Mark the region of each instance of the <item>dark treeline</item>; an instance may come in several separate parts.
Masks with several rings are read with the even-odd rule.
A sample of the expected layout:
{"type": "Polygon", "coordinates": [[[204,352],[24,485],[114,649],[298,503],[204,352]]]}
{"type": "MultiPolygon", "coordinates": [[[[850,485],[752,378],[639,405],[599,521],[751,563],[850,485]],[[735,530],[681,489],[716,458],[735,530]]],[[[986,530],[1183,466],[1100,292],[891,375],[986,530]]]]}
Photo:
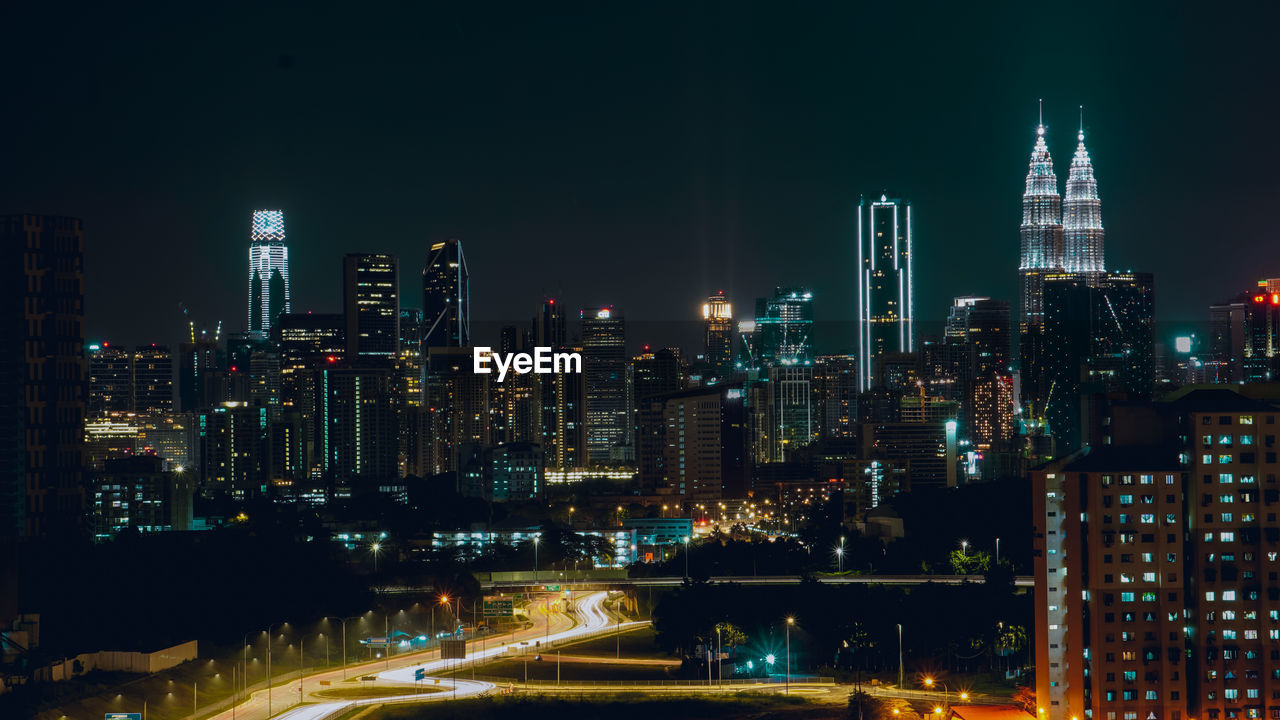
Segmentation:
{"type": "Polygon", "coordinates": [[[783,658],[787,616],[795,619],[790,638],[794,672],[833,667],[871,672],[896,670],[898,662],[898,624],[902,625],[903,650],[907,672],[986,671],[1027,660],[1027,628],[1032,624],[1030,596],[1015,592],[1008,571],[996,571],[985,582],[956,586],[929,584],[907,588],[892,586],[837,586],[808,582],[797,586],[765,587],[693,582],[660,597],[652,613],[659,647],[688,659],[696,654],[697,646],[715,638],[715,627],[728,624],[746,636],[734,653],[740,664],[751,658],[757,666],[768,653],[783,658]]]}

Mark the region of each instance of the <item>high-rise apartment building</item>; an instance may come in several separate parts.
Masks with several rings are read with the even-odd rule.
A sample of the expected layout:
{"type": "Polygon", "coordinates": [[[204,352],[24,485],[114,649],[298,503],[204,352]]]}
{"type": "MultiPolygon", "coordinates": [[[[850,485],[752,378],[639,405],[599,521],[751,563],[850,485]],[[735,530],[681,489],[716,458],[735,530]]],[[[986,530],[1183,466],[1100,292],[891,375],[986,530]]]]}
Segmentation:
{"type": "Polygon", "coordinates": [[[2,265],[7,276],[0,286],[5,298],[3,319],[9,331],[9,341],[0,357],[5,412],[0,413],[0,550],[16,535],[41,537],[83,529],[85,514],[84,441],[88,378],[85,355],[83,237],[81,222],[76,218],[32,215],[0,216],[0,245],[6,253],[2,265]]]}
{"type": "Polygon", "coordinates": [[[1011,439],[1014,433],[1011,359],[1011,314],[1008,302],[982,297],[967,296],[955,298],[946,325],[947,346],[951,349],[949,358],[961,387],[957,396],[965,399],[962,426],[964,436],[981,451],[987,451],[997,444],[1011,439]]]}
{"type": "Polygon", "coordinates": [[[908,202],[882,194],[878,200],[869,201],[864,197],[860,203],[857,224],[858,265],[857,270],[859,358],[861,362],[860,390],[865,391],[872,386],[875,359],[886,353],[914,351],[911,206],[908,202]]]}
{"type": "Polygon", "coordinates": [[[592,464],[605,464],[626,460],[627,449],[631,446],[632,423],[630,390],[628,384],[625,344],[625,323],[622,313],[610,306],[584,308],[581,312],[583,373],[585,385],[585,409],[588,461],[592,464]]]}
{"type": "Polygon", "coordinates": [[[280,314],[290,312],[290,293],[289,266],[283,212],[279,210],[256,210],[252,215],[249,257],[248,328],[250,332],[268,332],[280,314]]]}
{"type": "Polygon", "coordinates": [[[858,370],[857,359],[851,355],[824,355],[815,358],[813,369],[813,382],[815,398],[815,419],[818,436],[824,440],[848,440],[856,438],[858,421],[858,370]]]}
{"type": "Polygon", "coordinates": [[[1240,294],[1234,298],[1211,306],[1209,352],[1212,360],[1225,364],[1232,382],[1269,382],[1280,376],[1280,279],[1266,279],[1258,282],[1256,287],[1240,294]]]}
{"type": "Polygon", "coordinates": [[[728,379],[733,375],[733,330],[732,307],[722,290],[708,298],[702,309],[704,324],[704,355],[711,378],[728,379]]]}
{"type": "Polygon", "coordinates": [[[349,254],[344,257],[343,272],[343,304],[346,328],[347,356],[349,362],[356,363],[373,359],[394,360],[400,344],[399,270],[397,257],[386,254],[349,254]]]}
{"type": "Polygon", "coordinates": [[[1267,718],[1280,716],[1280,564],[1280,529],[1275,510],[1279,407],[1224,389],[1194,391],[1159,404],[1146,425],[1157,429],[1163,445],[1100,445],[1033,471],[1036,578],[1036,697],[1045,718],[1092,717],[1096,720],[1224,718],[1267,718]]]}
{"type": "Polygon", "coordinates": [[[88,411],[95,414],[110,412],[133,412],[133,355],[127,347],[117,345],[113,347],[107,342],[88,346],[88,364],[89,380],[88,411]]]}
{"type": "Polygon", "coordinates": [[[174,409],[173,377],[174,370],[172,353],[168,347],[154,344],[135,346],[132,355],[132,379],[133,411],[143,413],[168,413],[174,409]]]}
{"type": "Polygon", "coordinates": [[[214,403],[210,393],[215,385],[214,379],[222,366],[220,345],[221,337],[221,322],[211,331],[203,329],[197,331],[194,321],[189,323],[188,339],[179,345],[179,364],[178,387],[180,409],[186,413],[207,408],[214,403]]]}
{"type": "Polygon", "coordinates": [[[424,354],[432,347],[464,347],[470,345],[469,273],[461,242],[455,238],[432,245],[423,273],[423,331],[422,344],[424,354]]]}
{"type": "Polygon", "coordinates": [[[429,348],[426,363],[424,391],[429,414],[432,459],[429,468],[431,474],[455,472],[459,469],[459,457],[471,446],[484,446],[492,444],[491,389],[491,374],[477,374],[472,371],[472,348],[436,347],[429,348]]]}

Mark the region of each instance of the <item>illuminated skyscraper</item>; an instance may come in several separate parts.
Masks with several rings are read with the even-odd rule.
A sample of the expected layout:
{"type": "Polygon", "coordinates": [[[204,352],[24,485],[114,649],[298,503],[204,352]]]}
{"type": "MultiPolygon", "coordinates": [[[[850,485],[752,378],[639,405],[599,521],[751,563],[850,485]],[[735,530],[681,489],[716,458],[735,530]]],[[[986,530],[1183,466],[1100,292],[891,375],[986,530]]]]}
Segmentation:
{"type": "Polygon", "coordinates": [[[703,315],[705,326],[705,359],[712,377],[722,379],[731,377],[733,370],[733,346],[732,333],[733,323],[731,305],[722,290],[709,297],[703,308],[703,315]]]}
{"type": "Polygon", "coordinates": [[[753,368],[765,368],[780,365],[806,364],[813,360],[813,293],[807,289],[798,287],[787,288],[777,287],[772,298],[757,298],[756,303],[756,316],[749,340],[749,352],[748,365],[753,368]]]}
{"type": "Polygon", "coordinates": [[[1063,203],[1063,267],[1067,272],[1098,273],[1104,272],[1104,232],[1101,221],[1100,202],[1090,157],[1085,147],[1083,126],[1078,132],[1078,144],[1072,160],[1063,203]]]}
{"type": "Polygon", "coordinates": [[[607,306],[586,308],[581,311],[583,355],[583,371],[586,391],[585,402],[588,461],[593,464],[601,464],[619,460],[618,453],[629,446],[632,428],[631,401],[627,380],[627,360],[625,352],[625,324],[622,314],[613,308],[607,306]]]}
{"type": "Polygon", "coordinates": [[[347,350],[346,354],[350,363],[369,358],[391,359],[396,356],[400,340],[399,281],[398,262],[396,256],[385,254],[347,254],[344,259],[343,284],[347,350]]]}
{"type": "Polygon", "coordinates": [[[858,242],[858,319],[860,375],[859,389],[865,391],[871,387],[875,359],[886,353],[911,352],[914,347],[912,269],[911,246],[912,240],[910,203],[882,195],[878,201],[861,200],[857,220],[858,242]]]}
{"type": "Polygon", "coordinates": [[[1021,259],[1019,271],[1022,282],[1022,328],[1038,330],[1044,323],[1043,300],[1044,275],[1060,271],[1063,266],[1063,233],[1061,201],[1052,162],[1045,139],[1046,129],[1042,122],[1037,128],[1036,140],[1030,160],[1023,199],[1023,217],[1020,231],[1021,247],[1021,259]]]}
{"type": "Polygon", "coordinates": [[[470,345],[469,318],[469,273],[460,240],[450,239],[432,245],[423,273],[423,354],[431,347],[464,347],[470,345]]]}
{"type": "Polygon", "coordinates": [[[279,210],[258,210],[253,213],[251,227],[251,244],[249,250],[249,295],[248,328],[250,332],[266,332],[270,330],[279,314],[290,312],[290,291],[288,257],[288,249],[285,243],[285,230],[283,212],[279,210]]]}

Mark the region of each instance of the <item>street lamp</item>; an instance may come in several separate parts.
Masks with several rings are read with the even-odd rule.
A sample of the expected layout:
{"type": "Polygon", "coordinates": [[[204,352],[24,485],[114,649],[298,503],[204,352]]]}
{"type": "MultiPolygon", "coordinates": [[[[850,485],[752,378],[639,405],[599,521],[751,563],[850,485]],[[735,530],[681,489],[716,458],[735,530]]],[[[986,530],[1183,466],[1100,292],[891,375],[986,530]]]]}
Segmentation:
{"type": "Polygon", "coordinates": [[[967,557],[967,550],[968,540],[961,540],[962,552],[962,556],[967,557]]]}
{"type": "Polygon", "coordinates": [[[538,548],[540,540],[540,537],[536,536],[532,540],[535,552],[534,573],[534,583],[536,584],[538,580],[538,548]]]}
{"type": "Polygon", "coordinates": [[[268,717],[271,717],[271,681],[272,653],[271,649],[273,636],[272,635],[272,628],[279,627],[283,628],[289,623],[283,622],[274,625],[270,625],[265,632],[267,636],[267,659],[266,663],[267,693],[267,699],[268,717]]]}
{"type": "MultiPolygon", "coordinates": [[[[949,688],[945,683],[939,682],[935,683],[935,680],[931,677],[924,677],[924,684],[928,687],[932,688],[936,684],[942,685],[944,692],[944,706],[949,709],[949,688]]],[[[941,713],[941,708],[935,708],[935,713],[941,713]]],[[[967,698],[967,693],[965,693],[963,697],[967,698]]]]}
{"type": "Polygon", "coordinates": [[[375,542],[371,544],[371,548],[373,559],[373,566],[374,574],[377,575],[377,561],[381,546],[380,542],[375,542]]]}
{"type": "MultiPolygon", "coordinates": [[[[341,626],[343,679],[346,680],[347,664],[347,646],[345,625],[347,621],[360,619],[364,616],[353,616],[345,618],[340,618],[336,616],[326,616],[323,620],[338,619],[341,626]]],[[[326,637],[326,655],[327,653],[327,639],[326,637]]]]}
{"type": "Polygon", "coordinates": [[[794,617],[786,617],[786,651],[787,655],[786,670],[785,693],[789,695],[789,686],[791,671],[791,656],[789,648],[789,635],[790,629],[794,624],[794,617]]]}
{"type": "Polygon", "coordinates": [[[688,547],[689,545],[689,536],[683,536],[685,568],[684,577],[687,580],[689,576],[689,559],[688,555],[689,551],[688,547]]]}
{"type": "Polygon", "coordinates": [[[842,573],[843,571],[843,558],[844,550],[843,546],[841,546],[836,548],[836,553],[838,560],[838,571],[842,573]]]}

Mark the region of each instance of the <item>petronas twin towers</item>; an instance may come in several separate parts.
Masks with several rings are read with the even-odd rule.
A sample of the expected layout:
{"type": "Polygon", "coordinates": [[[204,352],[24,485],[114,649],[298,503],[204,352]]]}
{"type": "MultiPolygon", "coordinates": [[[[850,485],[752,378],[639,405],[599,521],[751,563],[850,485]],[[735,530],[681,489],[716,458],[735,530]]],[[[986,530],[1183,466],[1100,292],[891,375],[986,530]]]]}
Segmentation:
{"type": "Polygon", "coordinates": [[[1043,296],[1044,277],[1065,272],[1087,274],[1104,272],[1104,236],[1097,185],[1089,155],[1084,143],[1083,126],[1077,135],[1078,142],[1071,164],[1064,198],[1060,198],[1052,160],[1046,141],[1046,128],[1042,121],[1037,128],[1023,200],[1023,218],[1021,228],[1021,261],[1019,271],[1022,281],[1023,329],[1042,329],[1044,319],[1043,296]]]}

